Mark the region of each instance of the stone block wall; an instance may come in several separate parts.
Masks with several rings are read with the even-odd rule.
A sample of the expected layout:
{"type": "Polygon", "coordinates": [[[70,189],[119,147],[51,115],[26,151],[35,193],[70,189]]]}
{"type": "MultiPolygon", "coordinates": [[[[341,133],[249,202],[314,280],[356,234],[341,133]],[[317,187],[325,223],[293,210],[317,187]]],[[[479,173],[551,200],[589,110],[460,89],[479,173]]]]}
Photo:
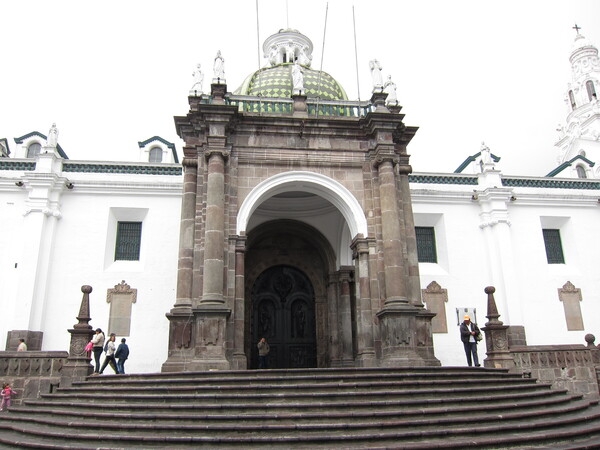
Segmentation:
{"type": "Polygon", "coordinates": [[[41,394],[53,392],[59,384],[63,365],[67,362],[68,352],[62,351],[29,351],[25,352],[5,351],[0,353],[0,383],[10,383],[17,394],[12,401],[13,405],[20,405],[25,398],[37,398],[41,394]]]}

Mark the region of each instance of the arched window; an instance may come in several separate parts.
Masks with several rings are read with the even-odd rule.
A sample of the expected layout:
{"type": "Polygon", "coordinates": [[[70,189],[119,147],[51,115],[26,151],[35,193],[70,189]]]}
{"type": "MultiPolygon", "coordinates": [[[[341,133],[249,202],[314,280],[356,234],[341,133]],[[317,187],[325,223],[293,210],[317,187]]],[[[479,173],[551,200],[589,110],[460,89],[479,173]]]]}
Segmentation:
{"type": "Polygon", "coordinates": [[[576,108],[576,104],[573,92],[571,89],[568,93],[569,98],[571,106],[571,108],[574,110],[576,108]]]}
{"type": "Polygon", "coordinates": [[[41,144],[37,143],[33,143],[28,146],[27,153],[27,158],[34,158],[38,156],[41,150],[41,144]]]}
{"type": "Polygon", "coordinates": [[[577,165],[576,168],[576,170],[578,178],[587,178],[586,172],[585,168],[581,165],[577,165]]]}
{"type": "Polygon", "coordinates": [[[162,162],[163,155],[162,150],[160,147],[152,147],[149,153],[149,162],[152,163],[158,163],[162,162]]]}
{"type": "Polygon", "coordinates": [[[587,82],[586,80],[586,87],[589,101],[592,101],[596,99],[596,93],[594,84],[592,80],[588,80],[587,82]]]}

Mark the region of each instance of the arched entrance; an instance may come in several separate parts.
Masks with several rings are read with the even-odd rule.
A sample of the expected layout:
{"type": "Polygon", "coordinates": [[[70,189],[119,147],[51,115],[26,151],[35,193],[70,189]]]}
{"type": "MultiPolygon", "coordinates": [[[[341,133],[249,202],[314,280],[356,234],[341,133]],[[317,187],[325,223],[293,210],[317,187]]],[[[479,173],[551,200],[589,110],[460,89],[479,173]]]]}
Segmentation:
{"type": "MultiPolygon", "coordinates": [[[[306,274],[294,267],[285,265],[276,265],[262,272],[255,282],[251,290],[251,342],[256,343],[264,336],[270,344],[269,363],[269,368],[296,368],[317,367],[315,320],[315,296],[313,287],[306,274]]],[[[258,368],[258,354],[256,345],[252,345],[251,368],[258,368]]]]}

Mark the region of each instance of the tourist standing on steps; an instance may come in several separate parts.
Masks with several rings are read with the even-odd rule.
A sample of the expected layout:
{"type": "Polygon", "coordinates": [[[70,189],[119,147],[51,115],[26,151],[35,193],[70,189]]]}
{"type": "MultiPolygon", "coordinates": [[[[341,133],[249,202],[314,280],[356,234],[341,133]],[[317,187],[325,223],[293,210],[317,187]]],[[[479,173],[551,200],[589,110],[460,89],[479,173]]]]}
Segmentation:
{"type": "Polygon", "coordinates": [[[105,358],[99,373],[102,374],[104,370],[109,364],[116,374],[118,373],[116,362],[114,354],[115,354],[116,348],[115,341],[116,337],[115,333],[111,333],[108,341],[105,346],[105,350],[106,354],[105,358]]]}
{"type": "Polygon", "coordinates": [[[473,362],[476,367],[480,367],[477,351],[477,337],[481,332],[475,323],[471,322],[469,315],[464,315],[464,321],[460,325],[461,342],[463,342],[468,364],[468,366],[472,366],[473,362]]]}
{"type": "Polygon", "coordinates": [[[97,327],[96,334],[92,337],[91,341],[93,345],[93,352],[94,356],[95,364],[94,374],[99,374],[100,370],[100,357],[102,353],[104,345],[105,340],[105,336],[101,329],[97,327]]]}
{"type": "Polygon", "coordinates": [[[269,345],[264,336],[257,345],[259,354],[259,369],[264,369],[268,368],[268,356],[270,349],[269,345]]]}
{"type": "Polygon", "coordinates": [[[115,353],[115,358],[117,358],[117,372],[120,374],[125,374],[124,369],[124,364],[128,357],[129,353],[129,349],[125,338],[121,338],[121,343],[118,347],[115,353]]]}

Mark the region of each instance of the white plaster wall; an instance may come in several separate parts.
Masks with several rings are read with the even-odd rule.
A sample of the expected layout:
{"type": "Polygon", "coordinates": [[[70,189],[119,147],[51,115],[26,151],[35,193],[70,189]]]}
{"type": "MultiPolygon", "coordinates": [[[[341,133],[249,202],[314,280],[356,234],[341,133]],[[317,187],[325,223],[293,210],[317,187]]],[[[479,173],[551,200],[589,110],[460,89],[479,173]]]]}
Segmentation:
{"type": "MultiPolygon", "coordinates": [[[[43,321],[43,350],[68,350],[70,335],[67,330],[76,324],[82,297],[81,285],[91,285],[90,304],[91,325],[107,332],[110,307],[106,300],[107,290],[124,281],[137,291],[137,301],[132,307],[130,336],[125,337],[132,353],[125,367],[128,372],[157,372],[167,357],[168,337],[168,321],[165,316],[175,302],[181,197],[181,176],[87,174],[68,173],[75,187],[62,193],[60,204],[61,217],[56,226],[43,321]],[[110,231],[115,211],[144,211],[140,262],[113,262],[115,237],[110,231]]],[[[22,188],[13,193],[2,192],[0,215],[5,232],[0,235],[0,263],[3,270],[0,285],[0,300],[4,326],[0,336],[0,346],[5,347],[7,330],[19,329],[19,299],[15,298],[18,280],[18,268],[14,269],[15,261],[28,258],[22,252],[25,237],[21,233],[22,214],[27,196],[26,190],[22,188]]]]}
{"type": "MultiPolygon", "coordinates": [[[[585,344],[584,335],[591,332],[600,338],[600,275],[597,262],[600,244],[596,238],[600,211],[593,191],[521,188],[512,190],[517,200],[508,204],[510,246],[514,256],[514,277],[506,276],[508,295],[493,280],[497,278],[494,272],[492,250],[485,245],[484,230],[479,227],[479,204],[474,201],[446,201],[449,195],[458,198],[460,189],[468,195],[470,187],[457,188],[440,185],[424,194],[421,185],[413,185],[421,193],[412,199],[416,226],[435,226],[439,264],[419,264],[422,290],[434,280],[449,292],[446,306],[448,334],[434,333],[435,354],[443,365],[465,365],[466,361],[459,335],[455,310],[458,307],[475,307],[479,326],[484,326],[486,321],[487,297],[483,289],[489,285],[497,285],[496,299],[501,321],[506,325],[523,325],[526,329],[527,342],[531,345],[554,344],[585,344]],[[583,299],[581,305],[585,330],[568,332],[563,307],[558,297],[558,290],[569,280],[577,287],[581,288],[583,299]],[[566,264],[547,264],[542,229],[556,226],[560,229],[566,264]],[[523,318],[515,323],[511,322],[510,317],[523,318]]],[[[480,344],[479,349],[480,358],[485,358],[485,344],[480,344]]]]}

